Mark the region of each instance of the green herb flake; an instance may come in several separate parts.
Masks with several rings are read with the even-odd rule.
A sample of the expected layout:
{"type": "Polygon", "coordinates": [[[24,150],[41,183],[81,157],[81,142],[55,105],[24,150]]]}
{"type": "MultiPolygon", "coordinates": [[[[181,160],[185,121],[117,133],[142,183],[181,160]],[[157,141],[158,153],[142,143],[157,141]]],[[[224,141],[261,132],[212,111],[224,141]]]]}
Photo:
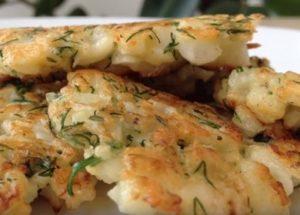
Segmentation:
{"type": "Polygon", "coordinates": [[[218,27],[222,25],[222,23],[214,22],[212,23],[208,23],[212,26],[214,26],[218,27]]]}
{"type": "Polygon", "coordinates": [[[12,39],[0,44],[0,46],[8,45],[9,44],[18,40],[17,38],[13,39],[12,39]]]}
{"type": "Polygon", "coordinates": [[[198,197],[194,197],[193,200],[193,215],[197,215],[200,213],[196,212],[199,210],[197,208],[201,207],[200,208],[204,215],[207,215],[207,213],[205,208],[201,201],[200,201],[198,197]]]}
{"type": "Polygon", "coordinates": [[[148,28],[144,28],[137,31],[130,35],[126,40],[126,42],[130,41],[131,39],[137,35],[147,31],[150,31],[154,36],[157,40],[159,44],[161,42],[159,38],[155,32],[152,27],[146,27],[148,28]]]}
{"type": "Polygon", "coordinates": [[[50,177],[52,176],[55,169],[55,165],[56,159],[52,160],[48,157],[45,159],[44,158],[40,164],[40,166],[43,170],[39,173],[39,176],[46,177],[50,177]]]}
{"type": "Polygon", "coordinates": [[[216,129],[220,129],[221,127],[221,126],[211,121],[203,119],[199,119],[199,123],[210,127],[216,129]]]}
{"type": "Polygon", "coordinates": [[[24,97],[23,97],[19,99],[14,99],[10,102],[17,103],[28,103],[35,104],[35,102],[30,100],[28,100],[24,97]]]}
{"type": "Polygon", "coordinates": [[[294,83],[299,84],[300,84],[300,81],[293,80],[294,83]]]}
{"type": "Polygon", "coordinates": [[[0,144],[0,147],[6,150],[15,150],[11,147],[6,145],[0,144]]]}
{"type": "Polygon", "coordinates": [[[46,177],[51,177],[56,167],[56,158],[53,159],[53,160],[49,157],[48,156],[44,158],[29,158],[27,162],[25,164],[27,168],[26,175],[28,177],[30,177],[37,173],[39,176],[46,177]]]}
{"type": "MultiPolygon", "coordinates": [[[[251,31],[246,29],[233,28],[229,28],[231,29],[227,29],[225,30],[227,34],[235,34],[248,33],[251,31]]],[[[219,29],[222,30],[224,29],[219,29]]]]}
{"type": "Polygon", "coordinates": [[[145,141],[147,140],[144,139],[139,143],[141,147],[145,147],[145,141]]]}
{"type": "Polygon", "coordinates": [[[61,132],[65,132],[77,127],[82,125],[85,123],[83,122],[78,122],[74,123],[70,125],[64,126],[64,127],[61,131],[61,132]]]}
{"type": "Polygon", "coordinates": [[[119,150],[123,148],[124,144],[123,146],[122,142],[116,140],[112,140],[112,141],[108,143],[111,147],[111,149],[115,150],[119,150]]]}
{"type": "Polygon", "coordinates": [[[68,39],[69,36],[75,32],[73,30],[69,30],[67,31],[63,34],[64,35],[58,38],[53,40],[53,42],[62,40],[62,41],[66,42],[70,42],[68,39]]]}
{"type": "Polygon", "coordinates": [[[56,54],[59,56],[61,56],[64,52],[68,50],[73,53],[76,53],[75,49],[73,47],[69,46],[59,46],[61,47],[56,47],[56,54]]]}
{"type": "Polygon", "coordinates": [[[176,27],[178,27],[180,23],[178,21],[174,21],[170,24],[176,27]]]}
{"type": "Polygon", "coordinates": [[[72,171],[68,179],[67,188],[67,193],[71,196],[75,195],[74,194],[73,189],[73,184],[76,176],[79,172],[84,170],[87,166],[94,166],[101,162],[102,160],[103,159],[93,156],[91,156],[88,158],[75,163],[72,168],[72,171]]]}
{"type": "Polygon", "coordinates": [[[178,47],[179,43],[178,41],[177,43],[174,35],[171,31],[170,36],[171,40],[169,44],[164,48],[164,52],[163,52],[164,54],[168,53],[172,53],[172,54],[175,60],[176,58],[176,49],[175,49],[177,45],[178,47]]]}
{"type": "Polygon", "coordinates": [[[0,49],[0,58],[3,58],[3,51],[4,50],[0,49]]]}
{"type": "Polygon", "coordinates": [[[242,123],[242,121],[238,114],[235,112],[234,112],[233,116],[238,122],[242,123]]]}
{"type": "Polygon", "coordinates": [[[71,110],[71,108],[70,108],[65,111],[67,112],[64,112],[61,116],[61,130],[62,130],[66,127],[65,122],[68,115],[71,110]]]}
{"type": "Polygon", "coordinates": [[[77,50],[72,52],[75,52],[71,55],[70,59],[70,63],[72,67],[72,69],[75,61],[75,59],[78,53],[78,50],[77,50]]]}
{"type": "Polygon", "coordinates": [[[165,121],[161,116],[157,115],[155,115],[156,120],[161,124],[165,126],[167,126],[166,122],[165,121]]]}
{"type": "Polygon", "coordinates": [[[81,92],[81,90],[79,86],[75,84],[74,86],[77,92],[81,92]]]}
{"type": "Polygon", "coordinates": [[[54,59],[50,57],[45,58],[48,59],[46,60],[52,63],[56,63],[57,61],[54,59]]]}
{"type": "MultiPolygon", "coordinates": [[[[112,56],[110,56],[107,58],[108,62],[107,64],[104,68],[104,70],[110,67],[112,63],[112,56]]],[[[104,75],[103,77],[105,77],[104,75]]]]}
{"type": "Polygon", "coordinates": [[[135,85],[132,86],[134,87],[133,90],[134,88],[133,95],[136,97],[142,99],[148,99],[156,95],[157,93],[157,92],[149,90],[150,89],[141,90],[135,85]]]}
{"type": "Polygon", "coordinates": [[[92,30],[98,26],[94,25],[88,25],[90,26],[86,26],[84,29],[84,31],[92,30]]]}
{"type": "Polygon", "coordinates": [[[134,137],[130,134],[129,133],[126,137],[126,139],[130,142],[132,142],[134,137]]]}
{"type": "Polygon", "coordinates": [[[34,107],[28,110],[28,112],[33,112],[34,111],[46,109],[48,106],[46,105],[39,105],[41,106],[34,107]]]}
{"type": "Polygon", "coordinates": [[[89,117],[90,120],[95,121],[101,122],[104,121],[103,117],[100,116],[96,114],[96,112],[95,110],[93,115],[89,117]]]}
{"type": "Polygon", "coordinates": [[[202,173],[204,177],[207,182],[208,183],[213,187],[215,188],[214,184],[211,181],[208,177],[207,172],[207,166],[205,161],[201,161],[196,168],[193,173],[194,174],[198,172],[202,173]]]}
{"type": "Polygon", "coordinates": [[[11,102],[20,103],[30,103],[34,104],[36,102],[27,99],[25,96],[25,93],[29,91],[31,89],[32,85],[33,84],[24,84],[20,82],[17,82],[16,85],[16,92],[19,97],[19,98],[11,100],[13,101],[11,102]]]}
{"type": "Polygon", "coordinates": [[[90,91],[91,89],[90,93],[93,94],[95,93],[95,88],[92,86],[90,86],[90,91]]]}
{"type": "Polygon", "coordinates": [[[112,78],[108,76],[104,75],[103,74],[103,79],[109,82],[117,83],[115,82],[117,81],[112,78]]]}
{"type": "Polygon", "coordinates": [[[21,118],[22,118],[24,117],[20,114],[16,113],[13,115],[21,118]]]}
{"type": "Polygon", "coordinates": [[[110,115],[115,116],[121,116],[123,114],[115,112],[111,112],[110,115]]]}
{"type": "Polygon", "coordinates": [[[184,29],[177,29],[175,30],[184,34],[193,39],[196,39],[196,37],[195,37],[187,31],[184,29]]]}
{"type": "Polygon", "coordinates": [[[100,144],[100,140],[98,136],[99,135],[97,135],[93,133],[88,131],[83,131],[85,132],[70,134],[71,138],[70,139],[76,144],[83,147],[86,146],[90,145],[94,147],[94,148],[100,144]]]}
{"type": "Polygon", "coordinates": [[[244,72],[244,68],[242,67],[238,67],[234,70],[238,73],[240,73],[244,72]]]}

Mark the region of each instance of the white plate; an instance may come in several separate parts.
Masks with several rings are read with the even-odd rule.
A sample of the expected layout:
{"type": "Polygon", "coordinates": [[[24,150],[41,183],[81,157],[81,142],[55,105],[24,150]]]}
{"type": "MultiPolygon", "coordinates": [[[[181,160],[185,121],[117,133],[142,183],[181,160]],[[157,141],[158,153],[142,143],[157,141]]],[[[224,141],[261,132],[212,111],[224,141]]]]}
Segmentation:
{"type": "MultiPolygon", "coordinates": [[[[271,62],[271,64],[278,72],[293,71],[300,73],[300,31],[279,28],[263,27],[258,27],[258,31],[255,35],[253,41],[262,45],[261,47],[250,52],[251,55],[256,55],[260,57],[267,57],[271,62]]],[[[103,18],[91,17],[85,18],[77,17],[75,18],[24,18],[0,19],[0,28],[15,27],[42,26],[55,26],[70,25],[93,24],[122,23],[136,21],[144,21],[150,19],[109,17],[103,18]]],[[[84,203],[79,209],[71,211],[60,211],[59,215],[114,215],[120,214],[116,206],[106,195],[106,193],[109,189],[108,185],[101,184],[97,186],[98,196],[93,202],[84,203]]],[[[54,214],[49,205],[44,200],[40,199],[33,203],[33,215],[37,215],[41,214],[46,215],[54,215],[54,214]]],[[[291,211],[293,215],[299,214],[300,208],[300,204],[293,204],[291,211]]],[[[293,194],[292,199],[294,200],[299,199],[300,193],[300,188],[296,191],[298,192],[293,194]]]]}

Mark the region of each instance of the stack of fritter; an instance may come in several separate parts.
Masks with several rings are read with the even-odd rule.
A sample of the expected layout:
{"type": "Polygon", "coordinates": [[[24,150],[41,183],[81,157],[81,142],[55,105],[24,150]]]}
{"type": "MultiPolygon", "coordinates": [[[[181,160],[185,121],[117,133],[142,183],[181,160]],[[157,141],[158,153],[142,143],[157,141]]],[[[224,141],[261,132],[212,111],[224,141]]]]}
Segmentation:
{"type": "Polygon", "coordinates": [[[297,135],[300,124],[300,76],[294,73],[277,74],[261,59],[248,57],[247,49],[256,45],[249,43],[260,15],[244,16],[216,15],[155,22],[118,25],[86,26],[56,28],[6,29],[0,31],[0,72],[2,84],[0,95],[0,214],[31,214],[30,204],[38,195],[45,196],[57,212],[64,205],[68,208],[77,208],[82,202],[94,200],[97,180],[116,185],[108,193],[109,197],[116,202],[121,212],[129,214],[289,214],[290,201],[289,196],[300,183],[300,143],[297,135]]]}

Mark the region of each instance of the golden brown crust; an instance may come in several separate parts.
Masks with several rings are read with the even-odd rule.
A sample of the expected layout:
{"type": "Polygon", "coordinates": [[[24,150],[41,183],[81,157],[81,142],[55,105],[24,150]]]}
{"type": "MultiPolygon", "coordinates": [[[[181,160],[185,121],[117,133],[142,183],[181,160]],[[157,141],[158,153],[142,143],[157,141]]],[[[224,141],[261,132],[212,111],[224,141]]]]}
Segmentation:
{"type": "Polygon", "coordinates": [[[0,76],[2,80],[8,76],[24,78],[32,77],[34,78],[47,76],[51,73],[59,71],[70,71],[78,67],[96,67],[118,73],[130,70],[136,71],[144,76],[156,76],[167,72],[186,61],[198,65],[210,64],[214,65],[215,61],[222,65],[229,64],[247,65],[249,61],[246,51],[246,42],[251,39],[256,24],[261,17],[257,15],[246,17],[242,15],[233,16],[225,15],[216,15],[214,16],[204,16],[170,20],[112,25],[88,26],[70,26],[51,28],[26,28],[4,29],[0,30],[0,76]],[[230,51],[223,50],[223,41],[231,44],[230,47],[240,54],[234,61],[224,59],[219,62],[218,57],[222,55],[230,55],[230,51]]]}
{"type": "MultiPolygon", "coordinates": [[[[59,201],[64,200],[68,208],[76,208],[84,201],[92,200],[95,196],[95,191],[94,187],[96,182],[95,178],[85,172],[81,173],[76,178],[76,182],[77,186],[74,186],[75,196],[61,195],[61,189],[66,190],[66,185],[72,164],[81,158],[81,153],[65,142],[59,139],[53,134],[46,111],[47,107],[45,100],[45,94],[51,90],[57,90],[61,84],[57,83],[33,85],[24,84],[17,82],[0,88],[0,126],[0,165],[2,165],[0,176],[0,180],[5,182],[5,186],[0,186],[0,214],[29,214],[31,210],[30,204],[37,196],[37,190],[45,188],[44,195],[47,190],[59,201]],[[65,179],[62,186],[62,181],[57,182],[57,178],[65,179]],[[84,195],[81,194],[84,189],[84,195]]],[[[61,207],[58,203],[55,203],[56,208],[61,207]]]]}
{"type": "Polygon", "coordinates": [[[259,189],[252,191],[258,183],[263,188],[266,195],[268,206],[265,212],[271,213],[279,211],[284,214],[288,211],[288,199],[283,188],[271,174],[265,166],[243,158],[242,153],[244,146],[241,135],[233,125],[219,118],[211,107],[204,105],[183,101],[174,96],[153,90],[142,85],[119,77],[115,75],[94,70],[82,70],[68,75],[69,84],[56,95],[49,95],[49,106],[48,113],[53,123],[55,132],[63,134],[62,138],[71,144],[83,149],[86,159],[93,157],[101,160],[99,164],[87,167],[87,171],[108,183],[118,183],[108,194],[116,202],[123,213],[136,214],[143,212],[151,214],[160,213],[191,214],[195,210],[214,214],[218,213],[227,214],[249,214],[252,206],[257,211],[264,211],[264,207],[259,203],[260,193],[259,189]],[[245,175],[241,166],[243,162],[247,162],[250,167],[245,175]],[[255,203],[250,207],[248,198],[255,203]],[[246,178],[250,177],[255,178],[255,182],[246,178]],[[83,135],[85,140],[77,138],[83,135]]]}

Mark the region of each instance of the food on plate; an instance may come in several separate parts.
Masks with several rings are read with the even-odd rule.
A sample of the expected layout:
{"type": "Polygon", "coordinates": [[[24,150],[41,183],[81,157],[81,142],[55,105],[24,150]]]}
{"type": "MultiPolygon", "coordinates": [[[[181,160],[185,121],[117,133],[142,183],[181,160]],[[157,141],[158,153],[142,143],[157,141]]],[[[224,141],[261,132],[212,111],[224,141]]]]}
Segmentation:
{"type": "Polygon", "coordinates": [[[233,122],[241,128],[247,136],[253,136],[267,129],[268,126],[273,124],[278,121],[282,120],[285,128],[297,131],[300,125],[300,102],[299,98],[300,94],[300,75],[292,72],[282,73],[276,73],[274,70],[267,67],[253,68],[244,68],[240,67],[231,72],[229,76],[221,80],[216,84],[215,99],[221,104],[225,105],[230,108],[234,109],[235,113],[234,112],[233,122]]]}
{"type": "Polygon", "coordinates": [[[1,182],[0,187],[0,214],[30,214],[31,209],[30,204],[38,195],[38,193],[49,199],[53,207],[57,209],[61,208],[64,202],[68,208],[77,208],[81,202],[91,200],[95,197],[95,191],[94,187],[96,183],[95,178],[85,172],[81,172],[76,178],[74,189],[74,196],[66,195],[66,187],[72,164],[81,159],[82,154],[65,142],[55,137],[51,130],[47,113],[47,104],[45,100],[45,93],[51,91],[55,91],[61,87],[62,83],[40,84],[36,85],[26,84],[22,84],[18,80],[0,87],[0,166],[1,170],[0,177],[1,182]]]}
{"type": "Polygon", "coordinates": [[[256,48],[260,45],[249,42],[262,15],[255,14],[250,16],[211,15],[177,19],[138,23],[47,28],[0,29],[0,214],[30,214],[32,202],[39,196],[45,197],[57,213],[61,208],[76,209],[84,202],[93,200],[96,195],[95,186],[98,181],[113,185],[108,195],[117,205],[122,214],[288,214],[291,207],[290,196],[300,184],[300,102],[300,76],[292,72],[278,74],[271,68],[267,59],[248,56],[248,49],[256,48]]]}
{"type": "Polygon", "coordinates": [[[0,76],[2,80],[12,77],[27,78],[45,77],[52,73],[59,71],[70,71],[78,67],[90,67],[102,69],[120,74],[136,71],[143,76],[157,76],[176,69],[182,65],[187,63],[197,66],[202,66],[211,68],[245,66],[249,65],[248,48],[247,44],[255,31],[255,26],[262,16],[256,14],[249,16],[238,15],[234,16],[224,15],[204,16],[148,22],[110,25],[76,26],[71,26],[52,28],[26,28],[0,29],[0,76]]]}
{"type": "Polygon", "coordinates": [[[91,174],[107,183],[116,183],[115,187],[107,194],[117,203],[121,212],[131,214],[242,214],[288,214],[289,206],[289,199],[282,183],[276,179],[265,165],[248,158],[246,152],[248,145],[244,143],[239,129],[232,124],[221,119],[212,108],[206,105],[184,101],[172,95],[157,91],[135,82],[121,78],[113,74],[92,70],[83,70],[68,74],[68,85],[58,93],[50,93],[46,95],[49,105],[48,112],[54,132],[71,145],[84,151],[84,159],[75,164],[68,185],[68,194],[73,195],[73,177],[84,168],[91,174]]]}

